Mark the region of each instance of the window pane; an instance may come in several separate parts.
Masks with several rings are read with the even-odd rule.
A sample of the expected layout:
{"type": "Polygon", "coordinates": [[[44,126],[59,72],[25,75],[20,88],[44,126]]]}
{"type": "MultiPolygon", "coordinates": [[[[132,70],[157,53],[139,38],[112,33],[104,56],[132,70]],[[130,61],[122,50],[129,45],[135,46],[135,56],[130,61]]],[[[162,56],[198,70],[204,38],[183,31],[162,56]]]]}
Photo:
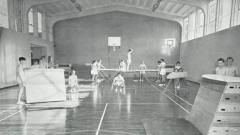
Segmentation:
{"type": "Polygon", "coordinates": [[[182,35],[182,42],[183,42],[187,41],[188,37],[188,18],[186,18],[183,20],[183,24],[182,35]]]}
{"type": "Polygon", "coordinates": [[[31,33],[33,33],[33,9],[30,9],[28,15],[28,31],[31,33]]]}
{"type": "Polygon", "coordinates": [[[220,8],[219,17],[217,30],[220,31],[218,30],[222,30],[230,27],[231,10],[232,6],[232,1],[230,0],[221,0],[219,1],[220,3],[220,8]]]}
{"type": "Polygon", "coordinates": [[[208,6],[208,23],[207,28],[208,34],[215,32],[216,17],[216,6],[217,8],[216,4],[216,0],[214,0],[210,2],[208,6]]]}
{"type": "Polygon", "coordinates": [[[197,37],[202,37],[203,35],[204,21],[204,15],[202,10],[198,10],[197,12],[197,16],[196,29],[196,35],[195,33],[197,39],[197,37]]]}
{"type": "Polygon", "coordinates": [[[196,19],[196,13],[195,12],[193,13],[189,16],[188,33],[188,40],[191,40],[195,38],[195,33],[196,19]]]}
{"type": "Polygon", "coordinates": [[[41,33],[42,33],[42,13],[38,12],[38,32],[41,33]]]}
{"type": "Polygon", "coordinates": [[[9,28],[8,15],[8,7],[7,0],[0,0],[0,27],[2,27],[9,28]]]}
{"type": "Polygon", "coordinates": [[[240,10],[238,10],[238,15],[237,19],[238,17],[237,25],[239,25],[240,23],[240,10]]]}

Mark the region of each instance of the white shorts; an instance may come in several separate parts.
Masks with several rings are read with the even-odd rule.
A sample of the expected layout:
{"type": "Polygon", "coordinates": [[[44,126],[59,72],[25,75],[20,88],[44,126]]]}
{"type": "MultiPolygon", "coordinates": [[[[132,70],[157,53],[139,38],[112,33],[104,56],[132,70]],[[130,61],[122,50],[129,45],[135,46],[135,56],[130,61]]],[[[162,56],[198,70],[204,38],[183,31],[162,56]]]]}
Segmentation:
{"type": "Polygon", "coordinates": [[[96,70],[91,70],[91,75],[98,75],[98,71],[96,70]]]}
{"type": "Polygon", "coordinates": [[[127,60],[127,63],[128,65],[131,64],[132,61],[131,60],[127,60]]]}
{"type": "Polygon", "coordinates": [[[161,75],[166,75],[166,70],[165,69],[161,69],[160,74],[161,75]]]}
{"type": "Polygon", "coordinates": [[[124,85],[124,83],[120,82],[116,82],[112,85],[119,87],[123,87],[124,85]]]}
{"type": "Polygon", "coordinates": [[[125,68],[120,68],[119,70],[123,72],[127,71],[126,70],[125,68]]]}
{"type": "Polygon", "coordinates": [[[22,80],[18,75],[16,79],[16,80],[19,85],[25,86],[25,84],[24,79],[22,82],[22,80]]]}
{"type": "Polygon", "coordinates": [[[147,73],[143,70],[144,71],[140,71],[140,74],[144,74],[147,73]]]}

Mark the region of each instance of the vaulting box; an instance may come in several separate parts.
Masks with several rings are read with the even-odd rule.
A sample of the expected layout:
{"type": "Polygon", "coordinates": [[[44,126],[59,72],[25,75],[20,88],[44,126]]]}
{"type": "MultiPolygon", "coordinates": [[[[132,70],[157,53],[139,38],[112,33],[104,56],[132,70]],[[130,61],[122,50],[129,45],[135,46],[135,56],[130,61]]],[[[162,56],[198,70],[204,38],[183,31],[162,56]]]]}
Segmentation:
{"type": "Polygon", "coordinates": [[[26,102],[29,103],[47,102],[56,101],[65,101],[66,99],[66,91],[64,75],[64,70],[62,69],[31,69],[33,70],[28,70],[26,73],[26,102]]]}

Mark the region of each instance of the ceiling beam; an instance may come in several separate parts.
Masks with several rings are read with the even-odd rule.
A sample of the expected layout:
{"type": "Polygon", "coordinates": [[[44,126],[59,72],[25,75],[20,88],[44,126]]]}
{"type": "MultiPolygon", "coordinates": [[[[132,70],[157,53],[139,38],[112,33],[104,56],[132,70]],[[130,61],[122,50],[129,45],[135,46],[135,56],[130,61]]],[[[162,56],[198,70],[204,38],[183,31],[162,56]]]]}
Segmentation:
{"type": "Polygon", "coordinates": [[[169,10],[170,13],[174,13],[183,5],[177,4],[175,5],[170,9],[169,10]]]}
{"type": "Polygon", "coordinates": [[[182,16],[184,12],[185,12],[190,8],[192,8],[188,5],[184,5],[180,10],[175,13],[182,16]]]}
{"type": "Polygon", "coordinates": [[[70,19],[79,18],[84,16],[88,16],[97,14],[110,12],[117,11],[125,12],[130,13],[142,15],[148,16],[156,18],[159,18],[176,22],[182,25],[182,18],[177,16],[166,14],[167,13],[157,12],[154,13],[150,10],[146,10],[139,8],[128,7],[126,6],[114,5],[116,6],[106,6],[93,9],[90,9],[82,11],[81,13],[77,12],[70,12],[66,14],[57,16],[51,17],[49,21],[50,21],[50,26],[53,27],[55,23],[61,21],[70,19]]]}
{"type": "Polygon", "coordinates": [[[52,3],[60,1],[63,1],[61,0],[25,0],[24,3],[25,10],[28,12],[28,10],[34,6],[35,6],[43,4],[52,3]]]}
{"type": "Polygon", "coordinates": [[[191,6],[193,6],[200,9],[206,14],[207,12],[207,7],[209,0],[168,0],[170,1],[178,3],[185,4],[191,6]]]}
{"type": "Polygon", "coordinates": [[[183,13],[183,16],[186,17],[195,11],[196,11],[196,7],[191,7],[190,9],[183,13]]]}
{"type": "Polygon", "coordinates": [[[200,8],[203,8],[201,7],[207,4],[209,0],[168,0],[174,2],[188,5],[193,6],[200,8]]]}
{"type": "Polygon", "coordinates": [[[167,12],[170,7],[174,5],[172,2],[168,2],[167,4],[163,9],[164,12],[167,12]]]}

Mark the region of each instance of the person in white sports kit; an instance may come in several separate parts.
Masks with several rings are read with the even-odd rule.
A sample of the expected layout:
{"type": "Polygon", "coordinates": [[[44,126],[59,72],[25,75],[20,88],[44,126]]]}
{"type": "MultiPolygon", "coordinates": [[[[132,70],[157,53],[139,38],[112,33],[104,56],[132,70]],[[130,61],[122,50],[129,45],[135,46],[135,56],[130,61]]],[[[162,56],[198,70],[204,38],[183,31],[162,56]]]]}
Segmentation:
{"type": "Polygon", "coordinates": [[[25,76],[26,64],[25,66],[26,58],[24,57],[19,57],[19,64],[17,68],[17,75],[16,79],[19,86],[19,91],[18,95],[17,104],[22,105],[20,104],[25,104],[22,100],[23,94],[24,96],[25,86],[25,82],[26,78],[25,76]]]}
{"type": "Polygon", "coordinates": [[[143,60],[139,67],[140,73],[140,77],[139,81],[142,82],[143,82],[144,76],[146,72],[147,71],[145,71],[147,67],[146,66],[143,60]]]}
{"type": "Polygon", "coordinates": [[[127,72],[129,70],[131,62],[132,62],[132,55],[133,49],[129,49],[128,51],[127,58],[127,72]]]}
{"type": "Polygon", "coordinates": [[[116,91],[117,93],[119,88],[120,92],[126,93],[125,92],[125,81],[122,75],[121,76],[121,72],[118,72],[116,76],[115,76],[113,80],[111,89],[116,91]]]}
{"type": "Polygon", "coordinates": [[[71,92],[76,92],[78,88],[78,78],[76,74],[76,72],[77,71],[73,70],[71,72],[71,76],[70,74],[68,81],[69,79],[69,86],[71,90],[71,92]]]}
{"type": "Polygon", "coordinates": [[[126,64],[123,59],[121,59],[119,65],[119,69],[121,72],[125,72],[126,70],[126,64]]]}
{"type": "Polygon", "coordinates": [[[94,59],[91,65],[91,69],[92,81],[95,82],[97,81],[98,74],[98,70],[97,61],[95,60],[94,59]]]}

